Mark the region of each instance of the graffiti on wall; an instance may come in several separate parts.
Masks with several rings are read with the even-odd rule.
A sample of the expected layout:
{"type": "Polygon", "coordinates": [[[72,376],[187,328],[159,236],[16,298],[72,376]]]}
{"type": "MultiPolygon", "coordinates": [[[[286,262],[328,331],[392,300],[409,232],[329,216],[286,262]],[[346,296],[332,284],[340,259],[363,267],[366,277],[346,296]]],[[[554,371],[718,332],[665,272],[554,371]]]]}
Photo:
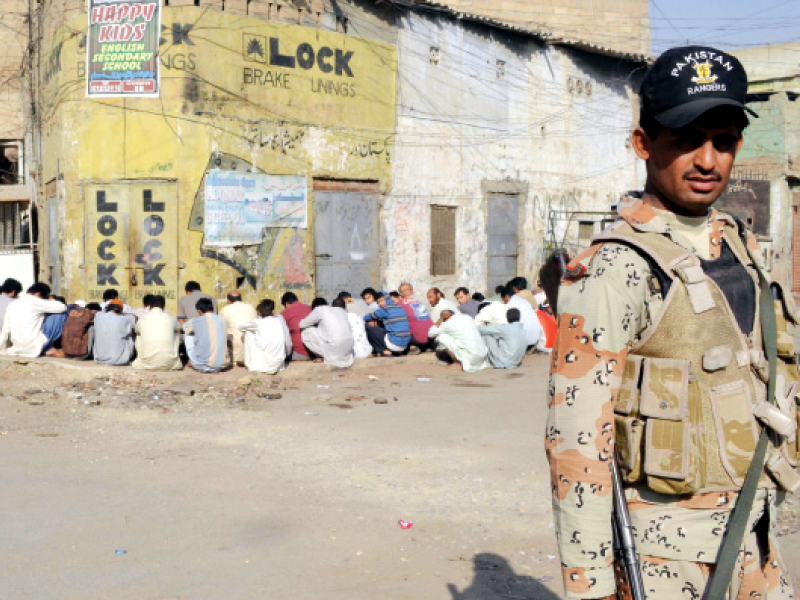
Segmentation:
{"type": "Polygon", "coordinates": [[[770,236],[770,182],[765,180],[732,179],[726,190],[717,203],[716,207],[729,213],[743,221],[751,231],[757,235],[764,236],[770,236]]]}
{"type": "Polygon", "coordinates": [[[363,159],[377,157],[383,157],[387,164],[391,164],[392,156],[392,150],[391,135],[381,140],[372,140],[362,141],[355,144],[350,151],[350,155],[354,157],[363,159]]]}

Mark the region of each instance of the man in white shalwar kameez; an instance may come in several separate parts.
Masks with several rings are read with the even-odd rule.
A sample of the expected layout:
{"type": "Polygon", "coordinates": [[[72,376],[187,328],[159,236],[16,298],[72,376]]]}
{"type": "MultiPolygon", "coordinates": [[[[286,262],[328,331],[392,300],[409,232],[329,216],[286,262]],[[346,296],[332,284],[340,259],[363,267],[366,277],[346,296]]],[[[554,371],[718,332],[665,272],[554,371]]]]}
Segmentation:
{"type": "Polygon", "coordinates": [[[325,304],[317,305],[307,317],[300,321],[299,326],[302,331],[302,339],[304,344],[313,354],[322,358],[326,364],[341,368],[351,367],[354,362],[354,346],[355,342],[347,315],[344,309],[329,306],[325,304]]]}
{"type": "Polygon", "coordinates": [[[244,363],[249,371],[260,372],[274,374],[284,369],[287,358],[292,354],[292,343],[290,333],[286,322],[283,317],[274,315],[275,302],[267,298],[260,302],[256,309],[258,316],[255,320],[240,325],[239,330],[244,333],[244,344],[243,353],[244,363]]]}
{"type": "Polygon", "coordinates": [[[438,343],[437,357],[447,362],[460,363],[465,372],[472,372],[482,370],[491,366],[488,360],[488,350],[472,318],[465,314],[446,309],[441,314],[441,324],[432,327],[429,331],[429,337],[438,343]]]}
{"type": "Polygon", "coordinates": [[[37,357],[46,351],[48,355],[64,356],[59,351],[48,347],[54,340],[49,340],[42,330],[43,323],[47,314],[59,314],[66,311],[66,305],[56,300],[48,299],[50,295],[50,288],[44,283],[35,283],[17,300],[11,303],[7,308],[0,336],[0,353],[13,356],[30,357],[37,357]]]}
{"type": "Polygon", "coordinates": [[[362,359],[371,356],[372,352],[372,348],[367,336],[365,322],[362,315],[357,312],[348,310],[348,306],[344,298],[338,298],[332,302],[332,307],[341,308],[347,311],[347,317],[350,324],[351,330],[354,340],[354,354],[356,359],[362,359]]]}

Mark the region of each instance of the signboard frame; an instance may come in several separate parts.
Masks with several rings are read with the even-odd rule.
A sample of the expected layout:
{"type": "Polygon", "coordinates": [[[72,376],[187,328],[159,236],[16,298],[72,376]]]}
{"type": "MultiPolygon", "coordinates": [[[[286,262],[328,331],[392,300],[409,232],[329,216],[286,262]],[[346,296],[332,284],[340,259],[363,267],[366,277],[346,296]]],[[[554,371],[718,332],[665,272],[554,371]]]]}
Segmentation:
{"type": "Polygon", "coordinates": [[[308,228],[308,181],[306,175],[276,175],[264,173],[213,169],[206,173],[204,184],[205,207],[204,214],[204,246],[228,247],[258,244],[262,242],[264,228],[281,227],[304,229],[308,228]]]}
{"type": "Polygon", "coordinates": [[[161,32],[161,0],[88,0],[88,26],[86,40],[86,85],[85,92],[87,98],[121,98],[138,97],[159,98],[161,86],[159,49],[161,32]],[[103,66],[116,65],[120,69],[112,71],[116,78],[106,75],[103,66]],[[104,87],[97,85],[98,81],[107,83],[104,87]],[[102,56],[103,60],[92,60],[102,56]]]}

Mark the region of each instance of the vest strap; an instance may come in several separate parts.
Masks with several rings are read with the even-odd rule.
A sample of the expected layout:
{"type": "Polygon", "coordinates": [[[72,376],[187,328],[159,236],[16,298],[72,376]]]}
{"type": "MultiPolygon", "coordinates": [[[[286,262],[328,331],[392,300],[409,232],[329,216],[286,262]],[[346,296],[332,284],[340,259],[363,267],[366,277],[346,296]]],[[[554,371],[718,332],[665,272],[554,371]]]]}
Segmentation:
{"type": "MultiPolygon", "coordinates": [[[[766,428],[763,427],[743,485],[727,526],[717,559],[717,566],[703,596],[703,600],[724,600],[731,580],[756,493],[759,480],[763,471],[770,437],[766,428]]],[[[761,332],[769,366],[769,375],[767,385],[767,400],[775,405],[777,369],[777,325],[774,304],[768,280],[762,270],[758,268],[760,291],[761,332]]]]}
{"type": "Polygon", "coordinates": [[[697,314],[705,312],[714,308],[715,304],[707,282],[708,278],[700,265],[694,264],[684,265],[677,265],[674,269],[679,278],[684,282],[693,310],[697,314]]]}

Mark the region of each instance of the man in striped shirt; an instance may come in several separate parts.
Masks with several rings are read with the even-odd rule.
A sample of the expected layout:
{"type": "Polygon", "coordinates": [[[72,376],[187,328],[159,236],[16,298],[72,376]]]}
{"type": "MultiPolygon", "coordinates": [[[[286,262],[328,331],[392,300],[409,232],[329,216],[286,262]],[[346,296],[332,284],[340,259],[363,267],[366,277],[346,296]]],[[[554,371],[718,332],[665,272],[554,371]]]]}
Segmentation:
{"type": "Polygon", "coordinates": [[[201,298],[196,303],[195,307],[199,316],[190,320],[184,324],[186,350],[189,357],[191,367],[197,371],[209,373],[220,372],[226,366],[225,361],[227,350],[227,336],[223,322],[214,312],[213,302],[208,298],[201,298]]]}

